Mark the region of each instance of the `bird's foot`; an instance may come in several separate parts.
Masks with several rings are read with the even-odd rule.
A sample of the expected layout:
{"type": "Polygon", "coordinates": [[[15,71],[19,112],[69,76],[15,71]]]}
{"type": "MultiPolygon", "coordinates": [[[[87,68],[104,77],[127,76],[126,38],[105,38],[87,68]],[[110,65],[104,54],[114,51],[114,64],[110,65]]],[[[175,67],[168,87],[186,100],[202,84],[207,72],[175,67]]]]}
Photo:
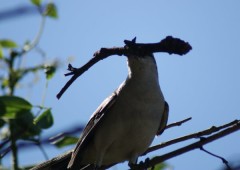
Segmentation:
{"type": "Polygon", "coordinates": [[[128,163],[128,167],[129,166],[131,170],[136,170],[138,165],[139,164],[132,163],[128,163]]]}

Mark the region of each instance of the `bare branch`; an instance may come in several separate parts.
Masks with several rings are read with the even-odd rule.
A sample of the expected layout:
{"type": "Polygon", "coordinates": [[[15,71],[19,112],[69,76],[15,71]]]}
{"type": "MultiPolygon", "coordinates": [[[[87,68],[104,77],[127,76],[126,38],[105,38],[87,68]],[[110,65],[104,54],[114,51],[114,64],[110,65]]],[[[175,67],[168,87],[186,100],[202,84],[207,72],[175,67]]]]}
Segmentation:
{"type": "Polygon", "coordinates": [[[175,126],[180,126],[184,123],[192,119],[192,117],[191,117],[184,119],[184,120],[173,123],[170,124],[165,127],[165,130],[169,128],[171,128],[175,126]]]}
{"type": "MultiPolygon", "coordinates": [[[[201,150],[214,157],[221,159],[224,164],[225,164],[228,170],[231,170],[232,169],[229,164],[227,160],[226,159],[222,157],[212,153],[203,148],[203,146],[201,146],[200,149],[201,150]]],[[[205,141],[205,138],[204,139],[205,141]]]]}
{"type": "Polygon", "coordinates": [[[164,142],[158,145],[153,146],[149,148],[148,149],[145,153],[142,154],[145,155],[150,152],[152,152],[159,149],[166,147],[170,145],[185,141],[191,139],[195,138],[199,138],[206,135],[211,135],[211,134],[219,131],[226,128],[239,123],[240,120],[235,120],[231,122],[218,127],[214,126],[213,126],[208,129],[201,131],[188,135],[173,139],[166,142],[164,142]]]}
{"type": "Polygon", "coordinates": [[[60,99],[60,98],[70,85],[80,76],[91,67],[99,61],[104,59],[112,55],[117,55],[121,56],[123,55],[127,56],[131,54],[141,55],[158,52],[165,52],[170,54],[174,54],[183,55],[189,52],[192,48],[189,43],[183,41],[177,38],[174,38],[170,36],[169,36],[157,43],[150,43],[146,44],[140,43],[135,43],[135,38],[131,41],[127,40],[124,41],[125,45],[124,47],[104,48],[102,48],[93,55],[93,58],[84,65],[81,67],[76,69],[70,65],[69,64],[68,70],[72,72],[65,74],[65,76],[73,75],[71,78],[65,85],[57,95],[57,98],[60,99]]]}
{"type": "MultiPolygon", "coordinates": [[[[208,129],[195,133],[178,138],[162,143],[162,144],[151,147],[142,155],[144,155],[148,153],[164,147],[193,138],[197,138],[208,135],[212,136],[206,137],[203,141],[202,139],[197,142],[194,143],[181,148],[163,155],[162,156],[158,156],[152,159],[153,160],[148,160],[143,163],[136,165],[135,169],[142,169],[153,166],[164,161],[195,149],[200,148],[209,143],[223,137],[232,133],[238,130],[240,130],[240,120],[235,120],[231,122],[217,127],[214,126],[208,129]],[[210,135],[213,134],[211,133],[215,133],[216,134],[210,135]]],[[[46,162],[44,162],[39,165],[35,166],[32,170],[45,170],[49,169],[54,170],[63,170],[67,165],[70,160],[71,155],[72,151],[69,151],[69,152],[62,155],[56,157],[46,162]]],[[[100,168],[101,170],[104,169],[108,168],[115,165],[110,165],[107,167],[100,168]]]]}
{"type": "Polygon", "coordinates": [[[161,156],[154,157],[153,159],[145,161],[144,163],[140,164],[133,169],[135,170],[143,169],[147,168],[152,167],[157,164],[165,161],[174,157],[178,156],[182,154],[190,151],[201,147],[207,144],[225,136],[237,131],[240,130],[240,121],[238,121],[238,122],[231,126],[215,134],[208,137],[203,140],[199,140],[199,141],[186,146],[181,148],[165,154],[161,156]]]}

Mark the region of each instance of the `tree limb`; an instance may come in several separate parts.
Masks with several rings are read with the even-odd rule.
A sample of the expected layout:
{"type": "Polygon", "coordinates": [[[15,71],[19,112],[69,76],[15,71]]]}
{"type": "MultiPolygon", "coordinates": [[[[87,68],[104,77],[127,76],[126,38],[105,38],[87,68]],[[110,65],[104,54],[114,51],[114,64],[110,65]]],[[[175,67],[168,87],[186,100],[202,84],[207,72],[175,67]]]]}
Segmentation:
{"type": "Polygon", "coordinates": [[[217,127],[215,126],[213,126],[205,130],[194,133],[170,140],[166,142],[164,142],[158,145],[153,146],[149,148],[148,149],[142,156],[148,154],[146,153],[152,152],[159,149],[166,147],[170,145],[185,141],[191,139],[195,138],[199,138],[203,136],[210,135],[213,133],[217,132],[221,130],[236,124],[240,124],[239,123],[240,120],[235,120],[233,121],[228,123],[217,127]]]}
{"type": "MultiPolygon", "coordinates": [[[[139,169],[143,169],[149,167],[151,167],[159,163],[187,152],[192,150],[195,149],[200,148],[204,145],[218,139],[230,134],[238,130],[240,130],[240,120],[235,120],[231,122],[217,127],[213,126],[211,128],[198,132],[178,138],[165,142],[159,145],[154,146],[149,148],[142,156],[145,155],[150,152],[155,151],[161,148],[180,142],[190,139],[195,138],[199,138],[203,136],[212,135],[207,137],[203,139],[200,139],[199,141],[181,148],[163,155],[162,156],[158,156],[150,160],[147,160],[143,163],[141,163],[135,167],[133,168],[139,169]],[[216,134],[211,135],[211,133],[215,133],[216,134]]],[[[31,169],[32,170],[65,170],[70,159],[72,151],[70,151],[62,155],[56,157],[48,161],[42,163],[38,165],[31,169]]],[[[111,165],[106,168],[109,168],[115,165],[111,165]]],[[[102,168],[105,169],[106,167],[102,168]]]]}
{"type": "Polygon", "coordinates": [[[218,139],[230,134],[239,130],[240,130],[240,121],[238,121],[238,122],[231,126],[215,134],[208,137],[206,137],[203,141],[202,139],[197,142],[191,144],[181,148],[165,154],[161,156],[157,156],[140,164],[132,169],[133,170],[142,170],[147,168],[152,167],[157,164],[165,161],[174,157],[178,156],[182,154],[190,151],[196,149],[200,148],[205,145],[218,139]]]}
{"type": "Polygon", "coordinates": [[[173,123],[170,124],[165,127],[165,130],[169,128],[171,128],[175,126],[180,126],[184,123],[192,119],[192,117],[191,117],[184,119],[184,120],[173,123]]]}
{"type": "Polygon", "coordinates": [[[71,72],[64,75],[67,76],[72,75],[71,79],[70,79],[60,91],[57,95],[58,100],[59,99],[72,83],[80,76],[91,67],[99,61],[104,59],[112,55],[117,55],[121,56],[123,55],[127,56],[131,54],[139,55],[142,56],[145,54],[153,53],[158,52],[165,52],[170,54],[174,54],[183,55],[189,52],[192,48],[189,43],[183,41],[183,40],[176,38],[171,37],[173,36],[167,36],[166,38],[161,41],[157,43],[150,43],[146,44],[140,43],[135,43],[135,37],[132,41],[126,40],[124,41],[125,45],[124,47],[102,48],[98,51],[94,53],[93,58],[86,63],[86,64],[79,68],[76,68],[72,67],[69,63],[68,70],[71,72]]]}

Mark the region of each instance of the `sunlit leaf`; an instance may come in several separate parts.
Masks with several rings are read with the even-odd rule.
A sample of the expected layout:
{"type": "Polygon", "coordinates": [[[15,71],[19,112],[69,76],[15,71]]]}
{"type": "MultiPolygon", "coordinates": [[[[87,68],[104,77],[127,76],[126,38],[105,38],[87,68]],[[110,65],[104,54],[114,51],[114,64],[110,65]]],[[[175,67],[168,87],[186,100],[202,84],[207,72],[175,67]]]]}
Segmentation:
{"type": "Polygon", "coordinates": [[[22,98],[15,96],[1,96],[0,99],[0,117],[6,117],[4,118],[14,119],[17,115],[18,112],[23,111],[30,111],[32,109],[32,105],[26,100],[22,98]]]}
{"type": "Polygon", "coordinates": [[[71,136],[64,136],[64,137],[60,139],[55,142],[54,143],[55,146],[59,148],[60,148],[70,145],[76,144],[78,140],[78,138],[71,136]]]}
{"type": "Polygon", "coordinates": [[[2,90],[3,89],[7,87],[8,87],[9,83],[9,80],[5,78],[3,78],[0,80],[2,84],[1,85],[2,90]]]}
{"type": "Polygon", "coordinates": [[[167,164],[163,162],[164,163],[160,163],[156,165],[152,168],[153,167],[146,169],[149,170],[163,170],[167,167],[169,166],[167,164]]]}
{"type": "Polygon", "coordinates": [[[56,67],[54,66],[47,66],[45,69],[46,78],[49,80],[50,79],[54,76],[54,74],[56,71],[56,67]]]}
{"type": "Polygon", "coordinates": [[[55,4],[54,3],[51,3],[47,4],[45,15],[55,19],[58,18],[57,9],[55,4]]]}
{"type": "Polygon", "coordinates": [[[42,129],[46,129],[52,126],[53,124],[53,117],[51,111],[51,109],[48,109],[45,111],[37,117],[34,119],[34,124],[35,124],[42,129]]]}
{"type": "Polygon", "coordinates": [[[4,40],[0,40],[0,44],[2,47],[3,48],[13,48],[17,47],[17,45],[14,41],[6,39],[2,39],[4,40]]]}
{"type": "Polygon", "coordinates": [[[34,5],[39,6],[41,5],[41,1],[43,0],[31,0],[31,1],[34,5]]]}

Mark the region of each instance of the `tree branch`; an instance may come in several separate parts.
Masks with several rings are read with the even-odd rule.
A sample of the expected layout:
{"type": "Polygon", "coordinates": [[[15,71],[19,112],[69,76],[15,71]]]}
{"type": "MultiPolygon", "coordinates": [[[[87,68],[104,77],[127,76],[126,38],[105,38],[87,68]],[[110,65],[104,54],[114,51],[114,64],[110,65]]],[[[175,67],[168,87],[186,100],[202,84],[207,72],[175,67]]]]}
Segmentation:
{"type": "Polygon", "coordinates": [[[173,123],[170,124],[165,127],[165,130],[169,128],[171,128],[175,126],[180,126],[184,123],[191,120],[193,118],[191,117],[185,119],[184,120],[173,123]]]}
{"type": "Polygon", "coordinates": [[[67,76],[72,75],[71,79],[69,80],[57,95],[58,100],[59,99],[72,83],[80,76],[91,67],[99,61],[104,59],[112,55],[117,55],[121,56],[123,55],[127,56],[132,54],[137,55],[144,56],[142,55],[151,53],[160,52],[165,52],[170,54],[174,54],[183,55],[189,52],[192,48],[189,43],[183,41],[183,40],[169,36],[166,37],[166,38],[161,41],[157,43],[150,43],[146,44],[140,43],[135,43],[135,37],[132,41],[126,40],[124,41],[125,45],[124,47],[104,48],[102,48],[98,51],[94,53],[93,58],[80,68],[75,68],[70,65],[68,66],[68,70],[71,72],[64,75],[67,76]]]}
{"type": "MultiPolygon", "coordinates": [[[[142,156],[145,155],[150,152],[155,151],[161,148],[180,142],[190,139],[195,138],[199,138],[203,136],[212,135],[206,138],[199,140],[199,141],[181,148],[163,155],[162,156],[158,156],[154,158],[151,160],[147,160],[143,163],[141,163],[135,167],[134,168],[138,169],[142,169],[150,167],[167,160],[192,150],[195,149],[200,148],[204,145],[218,139],[230,134],[238,130],[240,130],[240,120],[235,120],[231,122],[217,127],[214,126],[208,129],[188,135],[168,141],[161,144],[149,148],[142,156]],[[215,133],[215,134],[211,135],[212,133],[215,133]]],[[[72,151],[70,151],[62,155],[56,157],[48,161],[42,163],[36,166],[32,169],[30,170],[45,170],[49,169],[54,170],[65,170],[67,165],[70,160],[71,155],[72,151]]],[[[107,167],[108,168],[115,165],[111,165],[107,167]]],[[[100,169],[106,169],[107,168],[105,167],[100,169]]]]}
{"type": "Polygon", "coordinates": [[[221,130],[236,124],[240,124],[239,123],[240,120],[235,120],[231,122],[217,127],[215,126],[213,126],[205,130],[201,131],[188,135],[183,136],[178,138],[173,139],[166,142],[161,143],[161,144],[150,147],[146,152],[142,154],[142,156],[148,154],[146,153],[152,152],[159,149],[166,147],[170,145],[185,141],[191,139],[195,138],[199,138],[203,136],[210,135],[213,133],[217,132],[221,130]]]}
{"type": "Polygon", "coordinates": [[[225,164],[227,169],[230,170],[232,169],[229,164],[227,160],[224,158],[215,154],[211,153],[211,152],[206,150],[206,149],[203,148],[203,146],[201,146],[200,149],[201,150],[206,153],[214,157],[221,159],[224,164],[225,164]]]}
{"type": "Polygon", "coordinates": [[[199,141],[186,146],[181,148],[165,154],[161,156],[154,157],[153,159],[145,161],[145,162],[140,164],[132,169],[133,170],[140,170],[147,168],[152,167],[157,164],[165,161],[172,158],[195,149],[200,148],[205,145],[218,139],[230,134],[239,130],[240,130],[240,121],[238,120],[235,124],[215,134],[208,137],[203,140],[199,140],[199,141]]]}

